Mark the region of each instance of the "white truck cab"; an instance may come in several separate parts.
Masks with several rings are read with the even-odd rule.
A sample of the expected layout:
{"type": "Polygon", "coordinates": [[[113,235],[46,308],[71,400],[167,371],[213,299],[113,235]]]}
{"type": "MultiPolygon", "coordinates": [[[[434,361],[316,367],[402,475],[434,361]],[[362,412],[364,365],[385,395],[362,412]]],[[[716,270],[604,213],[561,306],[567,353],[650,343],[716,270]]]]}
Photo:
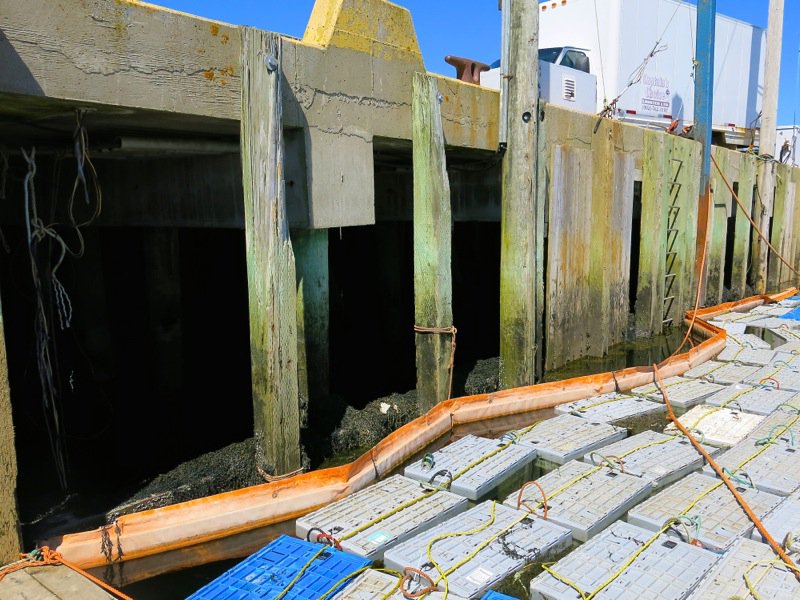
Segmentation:
{"type": "MultiPolygon", "coordinates": [[[[596,111],[597,99],[597,81],[595,76],[590,73],[590,59],[585,49],[568,46],[539,49],[540,82],[540,97],[549,103],[582,112],[592,113],[596,111]]],[[[501,77],[500,60],[491,64],[491,70],[481,75],[481,85],[499,90],[501,77]]]]}

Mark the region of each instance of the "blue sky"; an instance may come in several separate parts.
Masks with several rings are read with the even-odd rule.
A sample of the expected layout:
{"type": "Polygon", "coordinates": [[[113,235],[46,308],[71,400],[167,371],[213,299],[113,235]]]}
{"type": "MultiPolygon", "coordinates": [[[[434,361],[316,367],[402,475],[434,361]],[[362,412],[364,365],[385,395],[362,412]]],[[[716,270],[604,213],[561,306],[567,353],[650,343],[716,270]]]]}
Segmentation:
{"type": "MultiPolygon", "coordinates": [[[[499,56],[500,36],[500,14],[497,8],[497,0],[394,0],[411,10],[427,70],[452,75],[453,69],[442,60],[446,54],[454,54],[491,62],[499,56]]],[[[171,8],[238,25],[249,25],[298,37],[302,37],[314,0],[149,0],[171,8]]],[[[798,51],[800,44],[797,34],[800,29],[800,1],[786,0],[781,75],[781,85],[778,124],[791,124],[800,119],[800,110],[798,94],[798,51]]],[[[717,11],[765,28],[767,23],[769,0],[717,0],[717,11]]],[[[602,6],[603,0],[598,0],[598,7],[602,6]]]]}

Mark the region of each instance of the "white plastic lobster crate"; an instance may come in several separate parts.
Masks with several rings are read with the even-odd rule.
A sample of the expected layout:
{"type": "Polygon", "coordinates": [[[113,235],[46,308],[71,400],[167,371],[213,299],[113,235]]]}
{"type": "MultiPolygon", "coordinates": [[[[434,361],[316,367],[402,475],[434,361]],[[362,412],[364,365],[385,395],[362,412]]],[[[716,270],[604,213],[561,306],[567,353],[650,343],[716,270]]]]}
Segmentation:
{"type": "Polygon", "coordinates": [[[384,558],[385,567],[399,571],[409,566],[425,573],[435,582],[439,590],[444,590],[444,581],[432,562],[435,561],[446,575],[449,590],[463,598],[477,599],[487,590],[531,562],[542,561],[569,548],[572,537],[569,530],[548,521],[491,501],[487,501],[387,551],[384,558]]]}
{"type": "MultiPolygon", "coordinates": [[[[751,535],[753,526],[746,514],[725,485],[720,480],[694,473],[664,489],[629,511],[627,519],[629,523],[655,531],[660,530],[669,520],[683,515],[694,520],[696,524],[683,527],[677,526],[669,531],[682,536],[687,534],[711,550],[724,549],[737,538],[751,535]]],[[[762,518],[780,503],[780,497],[753,488],[741,486],[737,488],[757,516],[762,518]]]]}
{"type": "Polygon", "coordinates": [[[472,500],[478,500],[492,493],[505,481],[533,463],[537,453],[533,446],[519,441],[510,436],[497,440],[468,435],[438,450],[407,466],[404,472],[405,476],[427,484],[432,487],[448,487],[454,493],[472,500]]]}
{"type": "Polygon", "coordinates": [[[619,521],[605,531],[554,564],[550,569],[561,577],[557,578],[548,572],[543,572],[531,581],[530,590],[532,600],[577,600],[590,597],[599,600],[681,600],[691,593],[718,559],[717,555],[662,534],[657,536],[651,531],[619,521]]]}
{"type": "Polygon", "coordinates": [[[571,461],[536,480],[535,484],[528,484],[508,497],[504,504],[522,510],[534,509],[534,513],[557,524],[570,529],[575,539],[585,541],[622,517],[628,509],[644,499],[651,491],[650,481],[604,466],[594,466],[576,461],[571,461]]]}
{"type": "Polygon", "coordinates": [[[747,539],[741,539],[736,541],[719,561],[704,578],[694,593],[690,596],[690,600],[730,600],[736,598],[752,598],[745,576],[749,579],[759,597],[771,600],[795,600],[800,597],[800,584],[792,571],[781,563],[769,546],[747,539]]]}
{"type": "MultiPolygon", "coordinates": [[[[601,450],[602,454],[612,460],[616,457],[621,460],[625,472],[648,480],[654,490],[660,489],[692,472],[701,468],[706,462],[685,437],[673,436],[651,431],[646,431],[610,445],[601,450]]],[[[591,453],[583,457],[584,462],[596,463],[603,459],[591,453]]],[[[712,456],[720,450],[709,446],[703,446],[712,456]]]]}
{"type": "Polygon", "coordinates": [[[379,560],[386,549],[468,508],[467,499],[444,490],[432,493],[421,487],[419,482],[396,474],[296,520],[296,535],[316,542],[316,534],[323,533],[337,539],[345,551],[374,560],[379,560]]]}

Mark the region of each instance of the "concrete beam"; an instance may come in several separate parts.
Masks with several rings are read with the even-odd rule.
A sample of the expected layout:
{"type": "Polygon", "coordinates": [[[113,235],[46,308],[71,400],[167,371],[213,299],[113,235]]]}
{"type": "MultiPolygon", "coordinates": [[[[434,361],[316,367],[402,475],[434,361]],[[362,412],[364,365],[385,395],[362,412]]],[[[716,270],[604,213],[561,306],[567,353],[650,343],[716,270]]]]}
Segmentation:
{"type": "MultiPolygon", "coordinates": [[[[141,113],[150,129],[203,131],[195,121],[207,119],[215,132],[234,131],[241,114],[239,92],[241,84],[241,28],[130,0],[0,0],[0,118],[18,123],[37,119],[37,126],[70,116],[70,103],[95,110],[97,122],[113,133],[115,127],[135,127],[141,113]],[[41,102],[30,104],[30,98],[51,99],[56,105],[43,111],[41,102]],[[29,103],[30,115],[19,108],[29,103]]],[[[282,97],[285,128],[301,130],[302,163],[307,165],[304,184],[309,200],[301,216],[290,215],[293,224],[318,228],[374,224],[373,139],[411,140],[411,94],[413,73],[426,71],[409,11],[385,0],[317,0],[303,40],[284,38],[282,97]]],[[[445,138],[451,146],[494,150],[497,146],[498,92],[437,75],[437,85],[443,98],[442,111],[445,138]]],[[[19,136],[32,133],[23,127],[19,136]]]]}

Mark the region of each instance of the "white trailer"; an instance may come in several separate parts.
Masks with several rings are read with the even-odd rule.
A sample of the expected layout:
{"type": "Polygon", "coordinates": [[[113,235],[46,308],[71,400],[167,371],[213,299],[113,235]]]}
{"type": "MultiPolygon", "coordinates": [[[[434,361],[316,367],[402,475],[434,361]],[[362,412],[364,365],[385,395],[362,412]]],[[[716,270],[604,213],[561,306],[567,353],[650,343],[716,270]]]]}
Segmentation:
{"type": "MultiPolygon", "coordinates": [[[[539,45],[543,52],[568,47],[581,49],[589,58],[589,72],[597,77],[598,87],[596,110],[601,112],[608,108],[615,118],[655,128],[681,128],[693,122],[696,6],[674,0],[551,0],[540,4],[540,28],[539,45]]],[[[713,130],[724,136],[724,143],[731,145],[746,145],[753,142],[752,132],[759,124],[763,87],[763,73],[765,50],[765,31],[748,23],[718,14],[716,21],[713,130]]]]}
{"type": "Polygon", "coordinates": [[[773,156],[782,162],[796,167],[800,165],[800,157],[797,153],[800,149],[800,144],[798,138],[800,134],[800,126],[791,125],[789,126],[778,126],[777,130],[775,151],[773,156]]]}

